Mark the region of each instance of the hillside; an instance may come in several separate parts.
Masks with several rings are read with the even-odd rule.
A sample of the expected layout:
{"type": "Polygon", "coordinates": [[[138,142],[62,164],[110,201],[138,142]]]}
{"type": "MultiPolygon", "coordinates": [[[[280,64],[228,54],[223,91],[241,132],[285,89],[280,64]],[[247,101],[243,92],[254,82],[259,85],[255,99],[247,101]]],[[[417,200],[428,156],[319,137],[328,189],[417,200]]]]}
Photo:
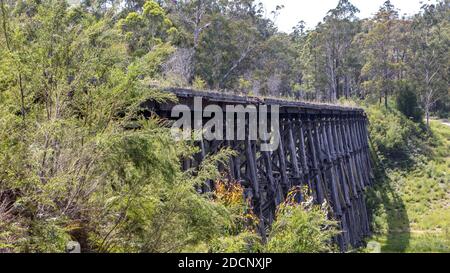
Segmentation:
{"type": "Polygon", "coordinates": [[[402,164],[387,167],[381,175],[377,186],[369,195],[374,211],[374,223],[376,235],[371,239],[375,242],[381,243],[381,252],[450,252],[450,126],[444,124],[439,121],[432,121],[431,126],[432,134],[419,149],[410,150],[410,161],[406,160],[402,164]]]}

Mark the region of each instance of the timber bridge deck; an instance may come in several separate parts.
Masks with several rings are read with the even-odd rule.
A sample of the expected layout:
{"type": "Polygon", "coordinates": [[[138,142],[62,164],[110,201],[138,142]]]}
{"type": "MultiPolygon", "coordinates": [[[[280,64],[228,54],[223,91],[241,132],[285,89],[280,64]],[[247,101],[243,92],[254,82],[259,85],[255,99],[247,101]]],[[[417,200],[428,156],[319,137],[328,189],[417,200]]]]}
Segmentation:
{"type": "MultiPolygon", "coordinates": [[[[197,142],[202,151],[193,158],[184,160],[184,169],[197,167],[206,155],[215,153],[224,147],[230,147],[238,152],[238,156],[231,158],[228,167],[231,178],[244,185],[246,198],[250,198],[255,212],[261,220],[259,230],[264,239],[268,228],[273,221],[277,206],[282,202],[293,187],[307,185],[315,201],[320,204],[326,200],[332,209],[332,216],[339,221],[342,233],[335,238],[342,251],[362,245],[365,237],[370,235],[369,219],[364,194],[366,188],[372,185],[373,179],[368,141],[367,118],[362,109],[330,105],[315,104],[268,98],[248,97],[222,93],[201,92],[184,89],[168,89],[179,98],[177,103],[193,107],[195,97],[202,97],[203,106],[210,104],[218,105],[224,109],[226,105],[252,105],[258,108],[262,105],[279,105],[280,141],[279,148],[273,152],[260,152],[260,142],[247,139],[242,141],[208,141],[204,140],[197,142]]],[[[171,111],[175,103],[160,104],[148,101],[145,106],[164,118],[171,118],[171,111]]]]}

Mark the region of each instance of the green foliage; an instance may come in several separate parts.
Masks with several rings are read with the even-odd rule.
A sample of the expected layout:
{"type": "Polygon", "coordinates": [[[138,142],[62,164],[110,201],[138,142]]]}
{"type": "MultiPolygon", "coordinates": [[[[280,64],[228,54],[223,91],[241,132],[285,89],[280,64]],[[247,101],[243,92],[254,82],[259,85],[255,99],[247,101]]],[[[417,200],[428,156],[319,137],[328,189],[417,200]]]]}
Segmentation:
{"type": "Polygon", "coordinates": [[[395,109],[387,109],[377,106],[371,106],[366,109],[370,122],[369,129],[370,137],[370,141],[373,150],[381,160],[385,160],[395,161],[398,159],[406,160],[410,157],[414,156],[414,152],[421,148],[420,141],[423,135],[419,125],[407,118],[395,109]]]}
{"type": "Polygon", "coordinates": [[[57,218],[49,219],[45,221],[34,221],[28,229],[29,236],[26,243],[22,247],[24,248],[19,250],[21,251],[30,252],[47,253],[64,252],[67,244],[70,240],[70,236],[67,229],[64,226],[65,221],[57,218]]]}
{"type": "Polygon", "coordinates": [[[206,160],[199,169],[182,172],[180,166],[181,158],[189,158],[197,151],[191,145],[173,141],[169,129],[161,126],[161,121],[157,119],[144,120],[140,118],[140,103],[146,100],[164,101],[173,100],[172,96],[148,87],[148,83],[160,77],[162,64],[174,50],[169,42],[159,42],[150,46],[132,42],[153,39],[165,39],[163,30],[171,26],[162,9],[153,2],[147,2],[143,15],[132,13],[116,23],[106,15],[99,19],[78,8],[70,8],[61,1],[46,0],[36,4],[34,13],[12,13],[13,7],[7,7],[8,28],[2,37],[7,37],[8,45],[2,39],[0,48],[3,53],[1,65],[0,142],[0,203],[0,247],[3,251],[64,252],[68,240],[79,240],[84,251],[121,252],[179,252],[192,246],[207,244],[218,237],[227,240],[225,230],[233,225],[234,211],[195,190],[207,180],[221,177],[216,164],[225,162],[233,152],[226,150],[206,160]],[[146,25],[151,23],[154,28],[147,33],[146,25]],[[130,45],[137,47],[130,51],[130,45]]]}
{"type": "MultiPolygon", "coordinates": [[[[179,168],[181,152],[186,153],[181,147],[176,147],[168,134],[161,131],[156,136],[145,134],[138,136],[129,136],[124,143],[123,138],[116,139],[121,142],[109,146],[114,148],[107,172],[111,175],[107,181],[112,184],[110,192],[103,192],[93,198],[101,205],[107,199],[107,205],[102,211],[98,221],[94,221],[95,226],[105,227],[91,235],[97,250],[103,252],[180,252],[189,246],[207,242],[218,236],[229,221],[229,214],[221,205],[211,200],[206,196],[202,196],[195,191],[198,179],[182,173],[179,168]],[[120,215],[119,219],[114,215],[120,215]]],[[[202,176],[207,176],[213,179],[219,175],[217,171],[217,157],[205,161],[200,169],[202,176]]]]}
{"type": "Polygon", "coordinates": [[[205,90],[206,86],[206,82],[199,76],[196,76],[193,81],[192,86],[197,90],[205,90]]]}
{"type": "Polygon", "coordinates": [[[420,108],[420,106],[418,102],[416,93],[412,89],[409,85],[405,84],[401,84],[399,92],[396,98],[397,109],[403,114],[407,117],[418,123],[422,122],[423,118],[423,113],[420,108]]]}
{"type": "Polygon", "coordinates": [[[131,12],[124,18],[119,20],[118,25],[119,28],[125,35],[130,53],[135,56],[141,56],[152,49],[153,46],[158,45],[169,40],[169,39],[175,35],[176,29],[164,10],[159,4],[152,0],[147,0],[142,9],[138,12],[131,12]]]}
{"type": "Polygon", "coordinates": [[[224,225],[222,235],[215,238],[207,245],[209,252],[224,253],[253,253],[262,252],[263,246],[259,234],[256,232],[259,221],[259,219],[253,214],[251,206],[249,205],[250,201],[244,199],[244,189],[238,182],[218,180],[215,184],[214,199],[216,203],[222,205],[230,215],[229,221],[225,227],[224,225]]]}
{"type": "Polygon", "coordinates": [[[209,251],[213,253],[260,253],[263,251],[264,247],[261,242],[261,237],[254,232],[250,232],[246,231],[234,236],[230,236],[220,237],[211,242],[209,251]]]}
{"type": "Polygon", "coordinates": [[[448,88],[449,58],[450,26],[449,21],[450,9],[447,1],[443,1],[433,5],[423,5],[421,11],[421,16],[415,16],[412,25],[410,48],[412,52],[411,81],[417,85],[417,93],[424,111],[427,118],[427,124],[429,127],[429,118],[432,111],[436,110],[437,106],[442,109],[448,98],[448,88]],[[441,102],[441,104],[436,103],[441,102]]]}
{"type": "MultiPolygon", "coordinates": [[[[415,145],[405,146],[403,152],[410,155],[408,160],[403,160],[402,164],[391,164],[395,159],[391,157],[387,157],[376,166],[378,183],[367,194],[368,207],[372,210],[373,218],[373,229],[376,233],[375,240],[381,243],[383,252],[448,252],[448,227],[450,223],[448,204],[448,195],[450,176],[449,170],[450,164],[450,127],[432,121],[432,134],[418,143],[416,140],[415,145]]],[[[407,140],[411,141],[411,136],[407,140]]]]}
{"type": "Polygon", "coordinates": [[[384,253],[448,253],[450,250],[449,246],[450,244],[450,236],[448,232],[442,233],[435,233],[432,232],[428,233],[398,233],[394,235],[388,239],[383,236],[377,236],[373,238],[381,243],[381,251],[384,253]]]}
{"type": "Polygon", "coordinates": [[[336,222],[328,219],[328,206],[325,204],[321,206],[313,204],[312,198],[307,197],[307,200],[299,204],[294,199],[295,192],[292,192],[285,202],[279,206],[277,213],[276,221],[273,223],[266,249],[267,252],[286,253],[310,253],[331,252],[335,250],[332,240],[338,233],[336,222]]]}

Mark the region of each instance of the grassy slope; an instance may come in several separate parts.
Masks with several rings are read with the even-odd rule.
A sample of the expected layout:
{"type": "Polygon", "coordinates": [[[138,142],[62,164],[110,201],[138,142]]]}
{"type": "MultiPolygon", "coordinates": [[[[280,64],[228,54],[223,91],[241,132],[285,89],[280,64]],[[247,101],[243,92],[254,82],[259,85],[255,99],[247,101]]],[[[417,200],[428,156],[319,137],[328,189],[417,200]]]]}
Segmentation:
{"type": "Polygon", "coordinates": [[[414,156],[414,164],[410,169],[396,168],[385,171],[385,182],[375,188],[375,190],[369,193],[369,200],[379,200],[374,211],[374,221],[377,233],[372,240],[381,243],[381,252],[450,252],[450,127],[434,120],[432,126],[433,136],[427,145],[424,153],[414,156]]]}

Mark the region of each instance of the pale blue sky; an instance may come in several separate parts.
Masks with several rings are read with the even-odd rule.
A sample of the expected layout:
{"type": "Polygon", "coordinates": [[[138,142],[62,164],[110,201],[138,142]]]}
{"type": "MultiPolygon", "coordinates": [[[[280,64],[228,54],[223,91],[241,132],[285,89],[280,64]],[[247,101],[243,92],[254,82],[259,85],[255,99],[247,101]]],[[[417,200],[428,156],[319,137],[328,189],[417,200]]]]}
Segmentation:
{"type": "MultiPolygon", "coordinates": [[[[259,0],[265,5],[267,16],[271,18],[270,12],[274,10],[277,5],[284,5],[285,7],[281,12],[276,21],[279,30],[286,32],[291,32],[293,27],[301,20],[304,20],[307,24],[307,28],[312,28],[325,17],[326,13],[337,6],[338,0],[259,0]]],[[[391,3],[400,11],[400,15],[406,14],[411,15],[417,13],[422,5],[422,3],[434,3],[437,1],[431,0],[391,0],[391,3]]],[[[359,18],[364,18],[371,17],[386,0],[349,0],[361,11],[358,15],[359,18]]]]}

